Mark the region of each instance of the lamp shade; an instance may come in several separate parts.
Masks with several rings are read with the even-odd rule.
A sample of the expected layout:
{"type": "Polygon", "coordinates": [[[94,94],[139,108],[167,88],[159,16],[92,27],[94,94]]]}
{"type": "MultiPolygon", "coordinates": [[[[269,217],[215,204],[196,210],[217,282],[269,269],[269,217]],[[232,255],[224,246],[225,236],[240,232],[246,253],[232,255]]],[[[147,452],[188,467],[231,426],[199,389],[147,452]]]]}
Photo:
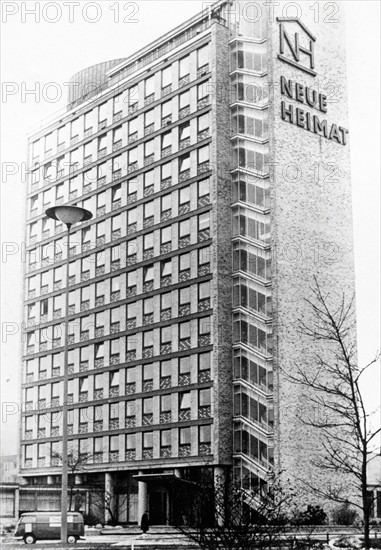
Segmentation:
{"type": "Polygon", "coordinates": [[[60,221],[66,225],[70,226],[77,223],[81,222],[86,221],[92,218],[92,213],[85,209],[79,207],[73,206],[56,206],[50,208],[45,211],[46,215],[50,218],[60,221]]]}

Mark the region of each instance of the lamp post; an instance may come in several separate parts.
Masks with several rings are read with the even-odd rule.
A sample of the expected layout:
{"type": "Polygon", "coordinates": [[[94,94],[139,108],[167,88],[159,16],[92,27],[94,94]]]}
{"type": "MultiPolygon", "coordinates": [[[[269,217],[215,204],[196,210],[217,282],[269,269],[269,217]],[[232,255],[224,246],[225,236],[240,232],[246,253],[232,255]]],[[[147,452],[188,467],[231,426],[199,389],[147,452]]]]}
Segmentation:
{"type": "Polygon", "coordinates": [[[74,224],[92,219],[92,213],[85,209],[78,207],[67,205],[69,206],[57,206],[47,209],[45,213],[47,217],[60,221],[66,225],[67,229],[66,281],[65,300],[64,343],[64,361],[63,384],[62,423],[62,469],[61,492],[61,543],[66,545],[68,536],[67,534],[68,478],[68,436],[67,432],[68,420],[67,416],[68,410],[67,398],[68,390],[68,326],[69,286],[70,245],[71,228],[74,224]]]}

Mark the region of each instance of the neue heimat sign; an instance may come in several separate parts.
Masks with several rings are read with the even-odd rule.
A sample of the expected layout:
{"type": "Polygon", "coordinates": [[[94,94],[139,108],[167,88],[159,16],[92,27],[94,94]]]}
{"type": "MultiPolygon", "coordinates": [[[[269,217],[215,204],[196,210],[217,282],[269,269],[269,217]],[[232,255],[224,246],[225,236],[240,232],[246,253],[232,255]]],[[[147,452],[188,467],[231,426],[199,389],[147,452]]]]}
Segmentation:
{"type": "MultiPolygon", "coordinates": [[[[281,61],[289,64],[315,77],[314,64],[314,44],[316,39],[312,34],[298,18],[276,18],[280,23],[280,52],[278,57],[281,61]],[[308,41],[306,46],[302,46],[299,32],[294,32],[294,39],[290,38],[285,28],[284,22],[291,22],[297,25],[303,32],[304,42],[308,41]]],[[[306,130],[342,145],[346,145],[349,131],[345,128],[336,124],[330,124],[326,119],[322,119],[312,112],[282,100],[281,105],[281,119],[306,130]]],[[[317,110],[323,114],[327,114],[327,96],[318,92],[312,88],[281,76],[280,83],[281,95],[303,105],[317,110]]]]}

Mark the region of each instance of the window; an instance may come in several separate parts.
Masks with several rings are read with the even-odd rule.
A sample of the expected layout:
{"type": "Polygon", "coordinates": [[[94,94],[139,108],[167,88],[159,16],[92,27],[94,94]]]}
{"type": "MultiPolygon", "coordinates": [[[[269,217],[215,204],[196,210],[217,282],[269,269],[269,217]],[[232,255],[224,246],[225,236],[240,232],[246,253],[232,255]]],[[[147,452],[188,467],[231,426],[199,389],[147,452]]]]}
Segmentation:
{"type": "Polygon", "coordinates": [[[208,83],[203,83],[198,85],[197,94],[197,99],[199,103],[201,101],[206,102],[209,96],[209,91],[210,89],[208,83]]]}
{"type": "Polygon", "coordinates": [[[199,390],[198,395],[198,401],[199,407],[203,407],[210,406],[211,404],[211,392],[210,388],[206,388],[208,389],[203,389],[199,390]]]}
{"type": "Polygon", "coordinates": [[[210,118],[209,113],[206,114],[200,117],[198,117],[198,133],[200,133],[204,131],[209,129],[210,123],[210,118]]]}
{"type": "Polygon", "coordinates": [[[191,304],[190,303],[190,288],[188,287],[184,288],[179,290],[179,306],[191,304]]]}
{"type": "Polygon", "coordinates": [[[172,177],[172,164],[170,163],[166,163],[161,166],[161,180],[166,180],[172,177]]]}
{"type": "Polygon", "coordinates": [[[154,155],[155,148],[154,145],[155,141],[154,140],[150,140],[146,142],[144,148],[144,153],[145,157],[150,157],[148,156],[154,155]]]}
{"type": "Polygon", "coordinates": [[[163,133],[161,140],[161,148],[164,149],[171,147],[172,143],[172,132],[168,132],[164,134],[163,133]]]}
{"type": "Polygon", "coordinates": [[[147,202],[149,203],[144,204],[144,218],[146,219],[154,216],[154,201],[147,202]]]}
{"type": "Polygon", "coordinates": [[[188,91],[179,95],[179,108],[180,112],[181,110],[186,108],[189,107],[190,103],[190,92],[188,91]]]}
{"type": "Polygon", "coordinates": [[[107,121],[107,102],[106,102],[99,106],[98,111],[98,122],[100,123],[105,121],[106,119],[107,121]]]}
{"type": "Polygon", "coordinates": [[[127,289],[137,288],[136,287],[136,282],[137,276],[136,271],[132,271],[128,273],[127,274],[127,289]]]}
{"type": "Polygon", "coordinates": [[[144,251],[151,250],[153,247],[154,240],[153,239],[154,235],[153,233],[149,233],[145,235],[143,239],[143,249],[144,251]]]}
{"type": "Polygon", "coordinates": [[[191,392],[183,392],[179,393],[179,410],[190,409],[191,405],[191,392]]]}
{"type": "Polygon", "coordinates": [[[136,449],[136,434],[134,433],[130,434],[126,434],[126,450],[129,451],[135,451],[136,449]]]}
{"type": "Polygon", "coordinates": [[[129,150],[128,155],[128,164],[134,164],[136,161],[137,163],[138,155],[138,151],[137,147],[134,148],[129,150]]]}
{"type": "Polygon", "coordinates": [[[135,335],[131,335],[126,337],[126,346],[127,352],[132,351],[136,351],[137,341],[137,336],[135,335]]]}
{"type": "Polygon", "coordinates": [[[132,179],[127,182],[127,195],[129,196],[134,195],[137,191],[137,186],[138,180],[136,179],[132,179]]]}
{"type": "Polygon", "coordinates": [[[170,259],[161,262],[161,275],[162,279],[164,277],[171,276],[172,274],[172,260],[170,259]]]}
{"type": "Polygon", "coordinates": [[[110,372],[110,376],[109,383],[110,388],[115,387],[119,387],[119,371],[112,371],[114,372],[110,372]]]}
{"type": "Polygon", "coordinates": [[[104,327],[104,320],[105,314],[102,310],[102,312],[96,313],[95,318],[95,327],[97,328],[104,327]]]}
{"type": "Polygon", "coordinates": [[[171,194],[167,194],[167,195],[162,196],[161,201],[161,212],[163,215],[163,213],[171,210],[172,206],[172,199],[171,194]]]}
{"type": "Polygon", "coordinates": [[[211,425],[206,425],[208,426],[200,426],[199,429],[199,444],[210,444],[211,442],[211,425]]]}
{"type": "Polygon", "coordinates": [[[103,437],[95,437],[93,440],[93,450],[95,455],[98,455],[102,453],[103,451],[103,437]]]}
{"type": "Polygon", "coordinates": [[[154,341],[154,332],[152,331],[148,331],[144,333],[143,334],[143,348],[149,348],[153,347],[154,341]]]}
{"type": "Polygon", "coordinates": [[[78,137],[79,133],[80,125],[80,119],[78,118],[71,122],[71,139],[78,137]]]}
{"type": "Polygon", "coordinates": [[[162,119],[169,117],[172,117],[172,100],[171,100],[163,103],[161,107],[161,115],[162,119]]]}
{"type": "Polygon", "coordinates": [[[232,117],[232,130],[234,134],[241,133],[259,139],[268,139],[268,124],[267,119],[262,119],[256,110],[246,107],[240,107],[234,109],[232,117]]]}
{"type": "Polygon", "coordinates": [[[180,446],[186,445],[190,445],[191,443],[191,430],[188,426],[188,428],[180,428],[179,431],[179,440],[180,446]]]}
{"type": "Polygon", "coordinates": [[[171,232],[172,234],[171,226],[169,226],[167,227],[162,229],[161,232],[161,245],[163,245],[171,242],[172,238],[171,232]]]}
{"type": "Polygon", "coordinates": [[[179,223],[179,238],[189,237],[190,235],[190,220],[188,219],[189,220],[185,220],[179,223]]]}
{"type": "Polygon", "coordinates": [[[132,110],[136,109],[138,104],[139,92],[139,88],[137,84],[129,89],[129,95],[128,93],[129,101],[129,109],[132,110]]]}
{"type": "Polygon", "coordinates": [[[104,356],[104,343],[98,343],[96,344],[95,345],[95,357],[96,359],[103,358],[104,356]]]}
{"type": "Polygon", "coordinates": [[[181,79],[188,75],[189,75],[190,70],[189,67],[190,66],[189,63],[190,60],[189,55],[179,60],[179,79],[181,79]]]}
{"type": "Polygon", "coordinates": [[[137,223],[137,208],[133,208],[127,211],[127,227],[132,228],[130,227],[137,223]]]}
{"type": "Polygon", "coordinates": [[[191,257],[190,253],[186,253],[188,254],[184,254],[179,257],[179,267],[180,271],[185,271],[190,269],[190,259],[191,257]]]}
{"type": "Polygon", "coordinates": [[[181,142],[190,138],[190,123],[188,123],[181,125],[179,128],[179,138],[180,142],[181,142]]]}
{"type": "Polygon", "coordinates": [[[208,44],[197,50],[197,67],[199,68],[203,67],[209,63],[210,53],[209,48],[209,44],[208,44]]]}
{"type": "Polygon", "coordinates": [[[179,324],[179,333],[180,341],[186,340],[189,339],[190,341],[190,322],[188,321],[189,322],[184,322],[179,324]]]}
{"type": "Polygon", "coordinates": [[[199,336],[208,335],[210,334],[211,330],[211,318],[209,317],[204,317],[206,318],[199,319],[199,336]]]}
{"type": "Polygon", "coordinates": [[[167,361],[162,361],[160,365],[160,374],[161,378],[166,378],[171,377],[172,372],[172,368],[171,361],[169,360],[167,361]]]}
{"type": "Polygon", "coordinates": [[[169,66],[162,70],[161,75],[161,84],[162,88],[164,88],[168,86],[172,83],[172,66],[169,66]]]}
{"type": "Polygon", "coordinates": [[[160,412],[170,412],[172,408],[172,396],[170,395],[162,395],[160,399],[160,412]]]}
{"type": "Polygon", "coordinates": [[[199,266],[210,263],[210,247],[207,247],[199,249],[198,254],[198,262],[199,266]]]}
{"type": "Polygon", "coordinates": [[[211,356],[210,352],[206,353],[199,354],[198,359],[198,368],[199,372],[204,371],[209,371],[211,367],[211,356]]]}
{"type": "Polygon", "coordinates": [[[104,135],[98,138],[98,151],[103,151],[107,149],[107,134],[104,134],[104,135]]]}
{"type": "Polygon", "coordinates": [[[112,202],[115,202],[120,200],[121,198],[121,185],[117,185],[112,188],[112,202]]]}
{"type": "Polygon", "coordinates": [[[154,186],[155,180],[154,176],[154,172],[152,169],[144,174],[144,190],[150,189],[154,186]]]}
{"type": "Polygon", "coordinates": [[[200,199],[204,197],[209,196],[210,190],[210,182],[209,177],[208,179],[202,180],[198,182],[198,198],[200,199]]]}
{"type": "Polygon", "coordinates": [[[190,169],[190,155],[188,154],[179,158],[179,173],[184,172],[190,169]]]}
{"type": "Polygon", "coordinates": [[[122,106],[123,100],[122,93],[121,93],[113,97],[113,113],[115,114],[121,111],[122,110],[122,106]]]}
{"type": "Polygon", "coordinates": [[[135,118],[129,121],[128,132],[128,133],[130,137],[138,133],[138,117],[135,118]]]}
{"type": "Polygon", "coordinates": [[[143,435],[143,448],[146,449],[153,448],[153,432],[144,432],[143,435]]]}
{"type": "MultiPolygon", "coordinates": [[[[57,132],[57,144],[59,145],[64,143],[65,142],[65,138],[66,130],[65,126],[61,127],[60,127],[57,132]]],[[[85,116],[85,122],[86,120],[86,114],[85,116]]],[[[86,130],[86,125],[85,128],[86,130]]],[[[35,156],[34,154],[33,156],[35,156]]]]}
{"type": "Polygon", "coordinates": [[[154,268],[152,264],[151,266],[147,266],[143,268],[143,281],[144,283],[149,282],[154,280],[154,268]]]}
{"type": "Polygon", "coordinates": [[[207,212],[198,216],[198,230],[199,232],[208,230],[210,227],[210,212],[207,212]]]}
{"type": "MultiPolygon", "coordinates": [[[[160,334],[161,340],[161,345],[165,345],[171,343],[172,339],[172,330],[171,326],[169,326],[161,329],[161,336],[160,334]]],[[[166,305],[167,307],[167,304],[163,304],[166,305]]],[[[168,309],[166,308],[165,308],[163,309],[168,309]]]]}
{"type": "Polygon", "coordinates": [[[155,76],[151,76],[145,80],[145,99],[155,93],[155,76]]]}
{"type": "Polygon", "coordinates": [[[187,204],[190,202],[190,186],[188,186],[179,190],[179,206],[187,204]]]}
{"type": "Polygon", "coordinates": [[[198,150],[198,163],[199,165],[205,163],[209,161],[209,146],[206,146],[199,149],[198,150]]]}
{"type": "Polygon", "coordinates": [[[144,315],[149,315],[153,313],[153,298],[145,298],[143,302],[143,311],[144,315]]]}
{"type": "Polygon", "coordinates": [[[114,145],[122,142],[122,126],[120,126],[113,130],[113,143],[114,145]]]}
{"type": "Polygon", "coordinates": [[[152,126],[155,122],[155,111],[154,109],[150,109],[152,110],[147,111],[144,116],[144,123],[146,128],[152,126]]]}

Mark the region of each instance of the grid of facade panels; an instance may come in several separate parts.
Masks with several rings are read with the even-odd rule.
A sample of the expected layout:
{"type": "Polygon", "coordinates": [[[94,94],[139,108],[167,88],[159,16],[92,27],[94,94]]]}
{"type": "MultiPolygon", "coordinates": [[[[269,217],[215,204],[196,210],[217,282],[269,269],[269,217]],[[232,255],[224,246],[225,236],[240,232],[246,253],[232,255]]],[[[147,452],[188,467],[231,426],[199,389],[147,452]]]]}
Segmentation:
{"type": "Polygon", "coordinates": [[[210,78],[210,48],[207,38],[158,70],[123,89],[117,87],[107,100],[97,99],[87,108],[31,140],[30,153],[31,175],[28,194],[27,259],[25,282],[25,309],[26,331],[23,381],[22,454],[22,472],[59,466],[60,434],[60,405],[66,397],[69,404],[68,433],[71,452],[90,457],[89,464],[150,463],[199,456],[202,463],[213,454],[213,434],[212,361],[213,347],[211,295],[212,275],[210,226],[213,214],[210,198],[211,173],[210,166],[211,121],[210,78]],[[43,213],[49,206],[66,203],[81,206],[94,212],[94,219],[73,232],[70,251],[68,360],[69,396],[62,395],[66,234],[61,223],[46,218],[43,213]]]}

